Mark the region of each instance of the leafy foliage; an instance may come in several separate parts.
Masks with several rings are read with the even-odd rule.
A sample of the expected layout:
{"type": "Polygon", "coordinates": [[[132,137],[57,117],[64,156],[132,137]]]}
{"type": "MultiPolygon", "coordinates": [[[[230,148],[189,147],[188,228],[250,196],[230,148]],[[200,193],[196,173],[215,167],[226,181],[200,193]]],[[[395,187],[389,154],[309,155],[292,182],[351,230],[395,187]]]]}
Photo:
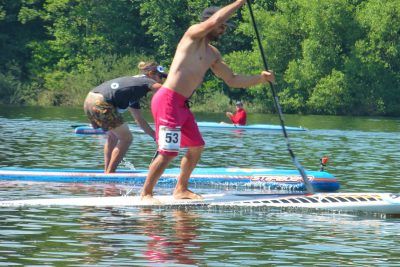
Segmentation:
{"type": "MultiPolygon", "coordinates": [[[[198,22],[202,10],[207,6],[216,5],[222,6],[233,1],[212,0],[2,0],[0,4],[0,49],[5,52],[0,53],[0,102],[7,103],[52,105],[80,105],[89,89],[107,79],[134,72],[138,61],[151,57],[168,66],[171,62],[177,43],[189,25],[198,22]]],[[[277,89],[284,112],[295,113],[377,115],[400,116],[400,6],[397,0],[323,0],[253,0],[253,7],[269,67],[275,71],[277,79],[277,89]]],[[[235,25],[216,45],[220,50],[225,60],[236,73],[259,74],[263,67],[247,7],[243,6],[232,19],[235,25]]],[[[193,101],[198,108],[217,111],[224,110],[236,99],[244,100],[250,109],[266,112],[275,112],[274,105],[269,87],[262,85],[247,89],[231,89],[209,72],[204,82],[193,97],[193,101]]]]}

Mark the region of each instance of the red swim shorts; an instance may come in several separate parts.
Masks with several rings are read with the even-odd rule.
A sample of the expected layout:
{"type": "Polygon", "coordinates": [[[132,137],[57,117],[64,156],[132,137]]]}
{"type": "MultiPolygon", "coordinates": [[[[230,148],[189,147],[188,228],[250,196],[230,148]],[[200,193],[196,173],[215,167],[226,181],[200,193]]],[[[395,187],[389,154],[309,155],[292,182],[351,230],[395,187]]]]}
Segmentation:
{"type": "Polygon", "coordinates": [[[161,87],[152,98],[151,104],[151,108],[155,123],[156,131],[156,138],[158,146],[158,150],[161,154],[174,156],[178,155],[179,147],[195,147],[204,146],[205,144],[193,115],[186,103],[187,98],[171,89],[165,87],[161,87]],[[165,144],[171,140],[177,142],[176,147],[171,147],[165,144]]]}

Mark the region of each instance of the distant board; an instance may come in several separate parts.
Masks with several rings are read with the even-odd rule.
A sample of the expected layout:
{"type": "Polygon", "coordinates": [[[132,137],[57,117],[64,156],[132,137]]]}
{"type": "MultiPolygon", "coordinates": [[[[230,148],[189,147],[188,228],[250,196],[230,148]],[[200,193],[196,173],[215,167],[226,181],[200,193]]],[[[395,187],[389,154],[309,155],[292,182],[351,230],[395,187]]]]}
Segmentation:
{"type": "MultiPolygon", "coordinates": [[[[197,124],[200,129],[233,130],[245,130],[268,131],[278,131],[282,130],[280,125],[261,124],[243,125],[245,126],[224,123],[208,122],[198,122],[197,124]]],[[[74,129],[76,134],[106,134],[101,128],[95,129],[90,126],[79,126],[74,129]]],[[[301,127],[293,127],[287,126],[284,128],[288,131],[295,131],[300,132],[308,130],[301,127]]]]}
{"type": "MultiPolygon", "coordinates": [[[[253,130],[272,131],[278,131],[283,129],[280,125],[260,124],[238,125],[225,123],[207,122],[199,122],[197,123],[200,128],[204,128],[225,129],[230,129],[249,130],[253,130]]],[[[285,126],[286,131],[306,131],[306,129],[301,127],[295,127],[285,126]]]]}

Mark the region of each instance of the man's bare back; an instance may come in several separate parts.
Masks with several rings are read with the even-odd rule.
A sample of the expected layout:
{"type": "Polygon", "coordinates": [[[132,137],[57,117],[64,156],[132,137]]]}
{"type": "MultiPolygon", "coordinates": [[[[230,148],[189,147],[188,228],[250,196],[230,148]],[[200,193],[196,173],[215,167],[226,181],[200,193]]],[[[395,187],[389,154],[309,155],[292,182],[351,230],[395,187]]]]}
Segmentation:
{"type": "MultiPolygon", "coordinates": [[[[191,31],[189,29],[180,41],[177,48],[167,79],[164,84],[164,86],[173,90],[189,98],[200,84],[203,80],[205,74],[215,61],[219,60],[219,54],[217,49],[209,44],[207,37],[196,39],[190,35],[191,31]]],[[[195,25],[191,27],[197,27],[195,25]]]]}

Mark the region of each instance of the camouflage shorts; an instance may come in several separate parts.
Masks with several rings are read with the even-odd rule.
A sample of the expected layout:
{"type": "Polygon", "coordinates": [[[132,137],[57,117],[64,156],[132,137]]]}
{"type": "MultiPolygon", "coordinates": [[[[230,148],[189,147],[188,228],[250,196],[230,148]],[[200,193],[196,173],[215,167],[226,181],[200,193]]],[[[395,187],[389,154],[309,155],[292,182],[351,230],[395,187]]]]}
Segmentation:
{"type": "Polygon", "coordinates": [[[116,128],[124,123],[122,115],[120,114],[114,106],[104,101],[100,100],[95,100],[94,103],[87,105],[85,109],[85,112],[88,118],[92,125],[94,129],[101,128],[106,131],[116,128]]]}

